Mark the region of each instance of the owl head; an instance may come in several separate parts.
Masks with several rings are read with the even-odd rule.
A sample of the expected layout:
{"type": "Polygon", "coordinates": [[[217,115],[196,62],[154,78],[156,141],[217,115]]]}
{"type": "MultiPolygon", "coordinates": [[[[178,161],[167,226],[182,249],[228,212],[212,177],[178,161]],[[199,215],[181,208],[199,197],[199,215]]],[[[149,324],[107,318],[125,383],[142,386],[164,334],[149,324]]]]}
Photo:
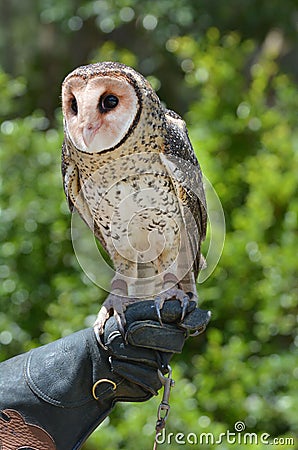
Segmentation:
{"type": "Polygon", "coordinates": [[[131,133],[138,123],[145,103],[151,102],[156,105],[159,101],[151,86],[144,77],[131,68],[119,63],[111,62],[103,62],[77,68],[66,77],[62,85],[62,104],[65,133],[67,137],[79,151],[87,153],[96,153],[113,148],[121,144],[131,133]]]}

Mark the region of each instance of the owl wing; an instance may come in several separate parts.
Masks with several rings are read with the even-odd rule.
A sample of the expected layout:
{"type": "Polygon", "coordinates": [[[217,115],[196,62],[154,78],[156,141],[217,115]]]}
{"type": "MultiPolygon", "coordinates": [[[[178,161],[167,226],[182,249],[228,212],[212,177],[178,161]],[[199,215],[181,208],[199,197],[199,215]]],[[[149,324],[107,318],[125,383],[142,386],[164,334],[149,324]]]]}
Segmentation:
{"type": "Polygon", "coordinates": [[[201,169],[189,139],[187,129],[185,123],[177,113],[166,109],[166,128],[167,130],[165,142],[164,152],[161,156],[163,162],[172,180],[173,185],[177,195],[180,200],[180,205],[182,216],[186,229],[191,254],[190,256],[193,263],[193,270],[196,279],[200,269],[204,264],[204,259],[201,255],[200,249],[201,243],[206,238],[207,218],[207,209],[201,169]]]}
{"type": "Polygon", "coordinates": [[[61,166],[64,190],[70,211],[77,210],[81,217],[98,239],[106,252],[107,250],[105,241],[99,228],[93,218],[87,203],[84,197],[78,168],[75,163],[71,158],[69,149],[71,145],[67,139],[65,139],[62,146],[62,157],[61,166]]]}

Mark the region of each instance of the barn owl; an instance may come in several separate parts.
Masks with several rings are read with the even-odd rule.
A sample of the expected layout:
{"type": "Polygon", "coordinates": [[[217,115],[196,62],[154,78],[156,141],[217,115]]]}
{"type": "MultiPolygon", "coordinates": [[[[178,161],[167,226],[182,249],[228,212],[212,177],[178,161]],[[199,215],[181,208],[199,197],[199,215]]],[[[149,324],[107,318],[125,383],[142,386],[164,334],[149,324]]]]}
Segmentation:
{"type": "Polygon", "coordinates": [[[164,107],[148,81],[133,69],[117,62],[102,62],[77,68],[64,79],[62,86],[62,105],[64,124],[64,140],[62,150],[62,170],[65,193],[71,210],[76,210],[93,232],[109,255],[114,265],[115,275],[111,283],[110,293],[100,309],[95,325],[98,335],[102,334],[107,318],[114,314],[119,324],[120,330],[124,333],[125,319],[124,312],[129,303],[154,298],[158,317],[165,301],[174,297],[181,302],[181,321],[184,316],[190,298],[197,301],[196,280],[202,264],[200,245],[206,234],[206,203],[200,168],[189,139],[185,123],[178,114],[164,107]]]}

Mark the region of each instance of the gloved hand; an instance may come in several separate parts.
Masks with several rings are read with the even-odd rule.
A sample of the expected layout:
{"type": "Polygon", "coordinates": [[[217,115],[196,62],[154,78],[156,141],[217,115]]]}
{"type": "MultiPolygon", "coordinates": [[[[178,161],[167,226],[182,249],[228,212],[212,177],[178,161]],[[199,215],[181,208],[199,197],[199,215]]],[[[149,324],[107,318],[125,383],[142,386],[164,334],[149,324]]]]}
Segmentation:
{"type": "Polygon", "coordinates": [[[145,401],[157,392],[161,385],[157,369],[163,373],[167,372],[167,364],[173,353],[181,351],[188,329],[200,329],[205,327],[210,319],[206,312],[197,313],[196,305],[191,305],[183,323],[178,325],[181,312],[180,302],[167,301],[162,311],[163,327],[156,319],[153,301],[136,303],[128,308],[126,313],[127,331],[124,340],[113,317],[106,324],[103,340],[104,347],[98,343],[92,328],[83,330],[49,344],[32,350],[0,364],[0,447],[31,448],[42,450],[78,450],[92,432],[110,412],[117,401],[145,401]]]}
{"type": "Polygon", "coordinates": [[[161,382],[157,374],[157,368],[165,375],[168,371],[168,364],[173,354],[181,352],[186,338],[191,331],[198,335],[204,331],[210,319],[210,313],[196,308],[196,303],[192,301],[188,307],[187,313],[182,323],[180,322],[181,312],[181,303],[176,300],[166,301],[161,311],[162,327],[159,321],[153,300],[136,302],[126,309],[126,326],[125,344],[114,317],[110,318],[106,323],[103,338],[103,343],[109,352],[112,371],[120,375],[124,378],[140,386],[149,393],[156,395],[161,386],[161,382]]]}
{"type": "Polygon", "coordinates": [[[156,432],[160,432],[165,425],[169,410],[169,402],[170,388],[173,384],[171,377],[171,369],[168,363],[173,354],[181,351],[186,337],[192,330],[194,335],[202,333],[205,329],[210,319],[210,313],[196,308],[195,302],[191,302],[188,306],[186,318],[180,323],[181,309],[181,303],[175,300],[165,302],[162,311],[162,327],[160,323],[161,318],[157,313],[155,305],[152,301],[142,301],[129,306],[126,312],[126,319],[129,323],[124,337],[125,342],[133,345],[123,345],[123,339],[115,320],[111,319],[105,325],[104,342],[111,355],[110,359],[113,371],[121,375],[135,384],[150,392],[155,393],[152,389],[158,381],[157,389],[164,385],[162,401],[158,409],[158,419],[156,423],[156,432]],[[140,356],[138,346],[143,348],[142,358],[140,356]],[[157,350],[152,360],[152,349],[157,350]],[[168,377],[163,376],[169,371],[168,377]],[[148,366],[151,359],[151,367],[148,366]],[[158,372],[158,379],[155,377],[158,372]]]}

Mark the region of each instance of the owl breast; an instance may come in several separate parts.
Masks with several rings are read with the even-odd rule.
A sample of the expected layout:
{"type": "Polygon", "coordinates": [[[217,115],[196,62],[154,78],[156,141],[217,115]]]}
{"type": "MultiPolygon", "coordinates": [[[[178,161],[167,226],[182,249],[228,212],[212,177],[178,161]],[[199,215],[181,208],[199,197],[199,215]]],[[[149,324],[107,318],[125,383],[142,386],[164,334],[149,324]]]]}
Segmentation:
{"type": "Polygon", "coordinates": [[[121,272],[121,268],[117,266],[117,261],[125,260],[134,263],[152,263],[157,273],[162,271],[176,260],[179,249],[182,221],[179,203],[171,180],[158,154],[146,154],[136,154],[110,162],[93,172],[92,176],[84,180],[82,189],[84,197],[93,218],[99,228],[106,247],[117,269],[121,272]]]}

